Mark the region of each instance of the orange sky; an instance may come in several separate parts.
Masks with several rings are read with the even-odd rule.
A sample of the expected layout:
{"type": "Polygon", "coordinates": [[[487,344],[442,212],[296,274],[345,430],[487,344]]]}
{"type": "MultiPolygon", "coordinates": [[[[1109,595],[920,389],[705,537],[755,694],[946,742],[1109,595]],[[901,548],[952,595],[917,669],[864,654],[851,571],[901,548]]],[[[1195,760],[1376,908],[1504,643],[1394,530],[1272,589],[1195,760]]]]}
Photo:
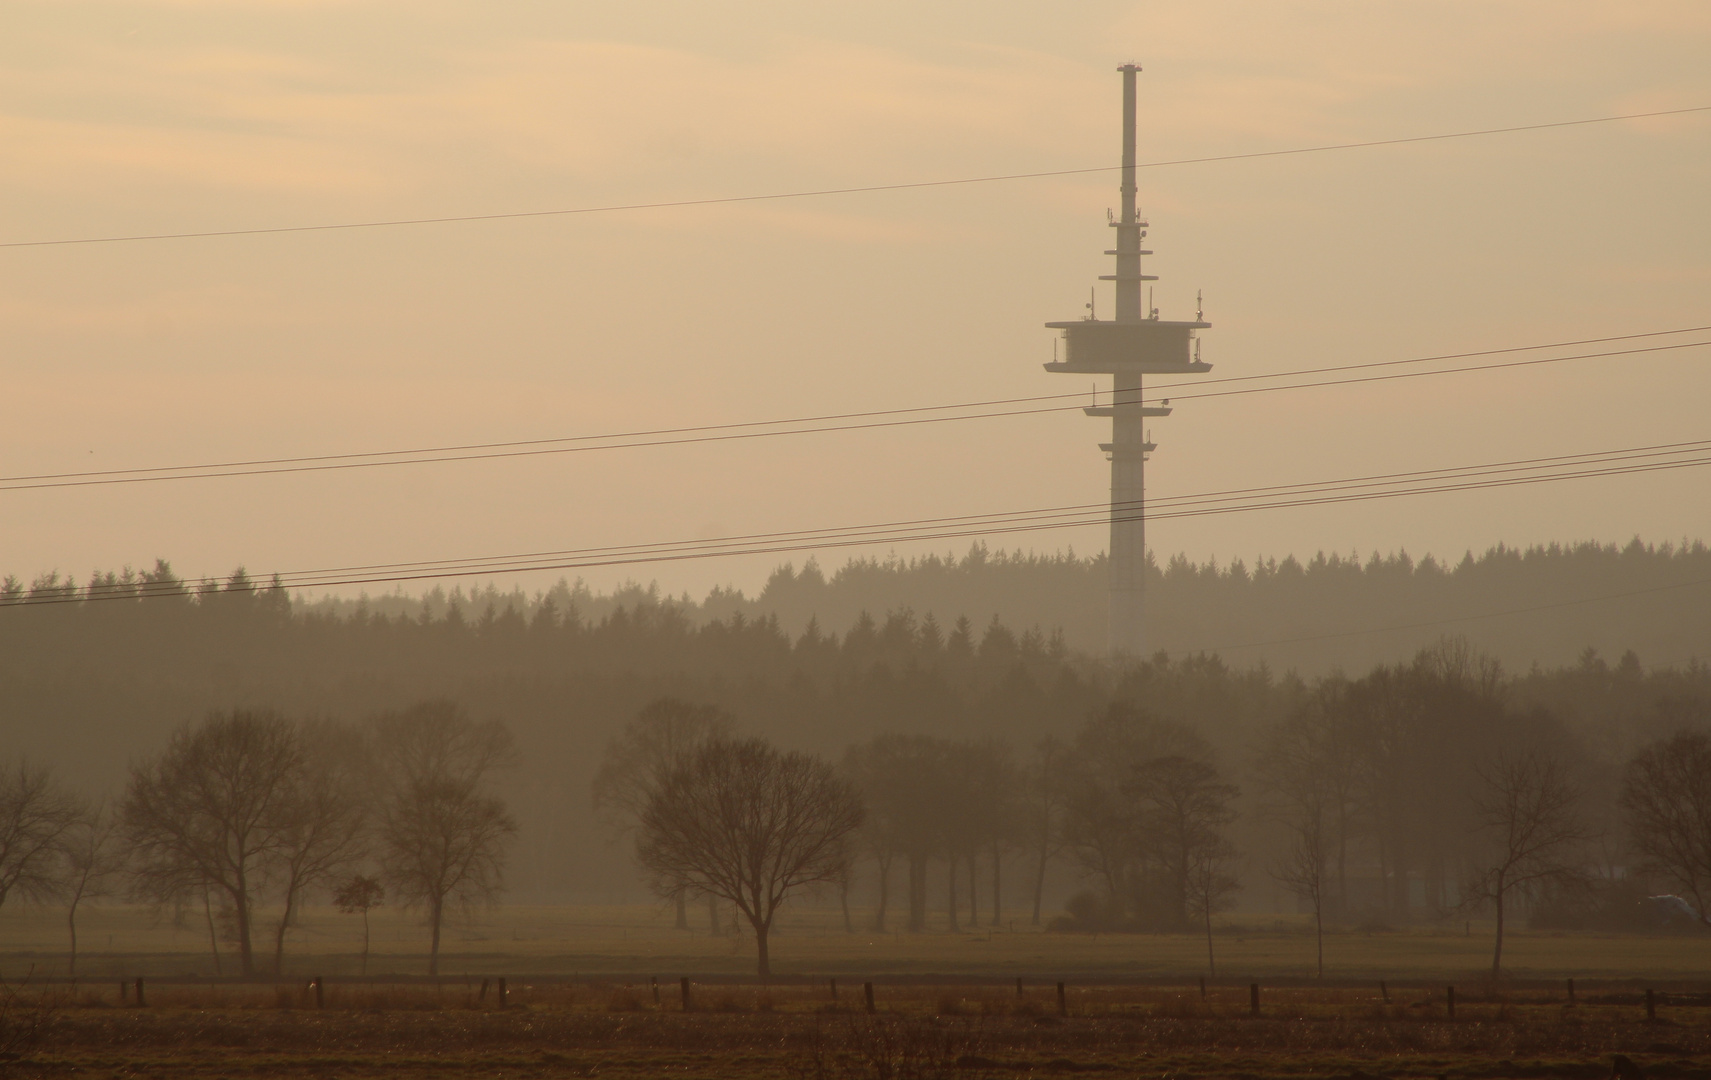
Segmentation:
{"type": "MultiPolygon", "coordinates": [[[[1701,2],[1125,3],[606,4],[11,0],[0,20],[0,241],[545,209],[1106,165],[1117,159],[1118,62],[1141,62],[1141,159],[1172,159],[1711,105],[1711,9],[1701,2]]],[[[1044,321],[1076,317],[1099,273],[1116,182],[1097,175],[783,202],[376,230],[130,244],[0,249],[0,474],[23,474],[530,438],[1081,390],[1039,370],[1052,351],[1044,321]]],[[[1206,291],[1205,357],[1225,376],[1711,324],[1711,114],[1393,147],[1142,171],[1162,316],[1186,319],[1206,291]]],[[[186,575],[284,570],[817,527],[1094,502],[1106,493],[1098,424],[1073,413],[726,445],[233,480],[0,493],[0,574],[73,573],[168,558],[186,575]]],[[[1711,437],[1711,348],[1504,372],[1186,404],[1156,426],[1150,491],[1164,495],[1711,437]]],[[[1454,557],[1496,543],[1711,535],[1705,474],[1687,470],[1644,477],[1156,523],[1153,549],[1203,558],[1399,548],[1454,557]]],[[[633,575],[671,590],[758,586],[772,557],[587,574],[596,587],[633,575]]],[[[1101,528],[992,543],[1101,550],[1101,528]]]]}

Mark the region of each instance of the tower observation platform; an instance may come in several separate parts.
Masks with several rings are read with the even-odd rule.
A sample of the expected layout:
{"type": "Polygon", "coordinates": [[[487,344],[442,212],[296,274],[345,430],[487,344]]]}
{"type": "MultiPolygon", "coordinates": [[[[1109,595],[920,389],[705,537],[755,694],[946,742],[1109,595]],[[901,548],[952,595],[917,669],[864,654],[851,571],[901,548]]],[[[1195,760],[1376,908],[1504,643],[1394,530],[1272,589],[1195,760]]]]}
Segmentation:
{"type": "Polygon", "coordinates": [[[1112,441],[1099,444],[1111,462],[1110,531],[1108,562],[1108,647],[1114,655],[1143,656],[1145,651],[1144,587],[1146,566],[1144,465],[1156,445],[1149,441],[1144,421],[1171,414],[1167,403],[1148,405],[1143,400],[1143,375],[1184,375],[1208,372],[1212,365],[1199,361],[1196,331],[1210,327],[1198,314],[1193,321],[1160,321],[1156,308],[1142,307],[1142,285],[1157,278],[1142,273],[1141,258],[1153,253],[1141,247],[1149,224],[1138,217],[1136,202],[1136,76],[1140,66],[1129,63],[1118,69],[1123,75],[1123,119],[1122,214],[1109,222],[1116,233],[1116,247],[1104,253],[1115,257],[1115,273],[1100,278],[1115,283],[1115,319],[1099,320],[1090,314],[1087,318],[1045,324],[1062,335],[1061,357],[1043,366],[1052,373],[1113,375],[1111,403],[1085,408],[1086,415],[1112,419],[1112,441]]]}

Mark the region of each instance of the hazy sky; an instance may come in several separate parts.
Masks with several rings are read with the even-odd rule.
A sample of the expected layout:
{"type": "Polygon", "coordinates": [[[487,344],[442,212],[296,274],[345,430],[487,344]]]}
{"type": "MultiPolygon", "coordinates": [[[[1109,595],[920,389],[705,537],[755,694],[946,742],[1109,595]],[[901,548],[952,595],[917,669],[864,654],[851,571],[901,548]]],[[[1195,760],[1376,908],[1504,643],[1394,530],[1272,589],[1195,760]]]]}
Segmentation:
{"type": "MultiPolygon", "coordinates": [[[[1111,165],[1118,155],[1119,62],[1141,62],[1141,159],[1194,157],[1711,105],[1711,8],[1702,1],[1294,3],[531,3],[8,0],[0,9],[0,242],[563,208],[1111,165]]],[[[4,476],[573,435],[1064,392],[1090,383],[1041,371],[1053,348],[1044,321],[1077,317],[1106,258],[1116,178],[1098,174],[965,187],[495,222],[145,243],[0,249],[0,471],[4,476]]],[[[1203,288],[1215,375],[1238,375],[1711,324],[1711,113],[1451,141],[1144,170],[1139,181],[1163,318],[1188,318],[1203,288]]],[[[1106,497],[1102,422],[1062,413],[871,432],[347,472],[0,493],[0,575],[113,568],[167,557],[186,575],[284,570],[689,538],[1094,502],[1106,497]]],[[[1197,402],[1156,423],[1149,489],[1158,496],[1711,437],[1711,348],[1488,373],[1197,402]]],[[[1152,548],[1201,558],[1399,548],[1454,557],[1497,543],[1711,535],[1707,473],[1685,470],[1640,477],[1155,523],[1152,548]]],[[[774,557],[587,573],[597,587],[634,575],[673,590],[758,586],[774,557]]],[[[993,540],[994,545],[1102,550],[1102,528],[993,540]]]]}

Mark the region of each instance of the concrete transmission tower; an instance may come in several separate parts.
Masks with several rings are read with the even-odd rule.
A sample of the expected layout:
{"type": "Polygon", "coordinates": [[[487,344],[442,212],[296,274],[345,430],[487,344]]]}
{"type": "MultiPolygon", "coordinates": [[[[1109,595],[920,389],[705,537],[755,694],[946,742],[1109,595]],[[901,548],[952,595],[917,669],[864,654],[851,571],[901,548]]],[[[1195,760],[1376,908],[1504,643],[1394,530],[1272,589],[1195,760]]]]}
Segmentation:
{"type": "Polygon", "coordinates": [[[1112,442],[1100,444],[1111,462],[1108,643],[1113,655],[1145,656],[1144,588],[1146,567],[1144,465],[1155,445],[1148,441],[1145,419],[1170,415],[1169,407],[1142,405],[1143,375],[1204,373],[1212,366],[1199,361],[1195,332],[1210,326],[1197,315],[1194,321],[1160,321],[1157,309],[1142,305],[1143,283],[1157,279],[1142,273],[1141,256],[1153,254],[1141,248],[1148,224],[1138,218],[1136,206],[1136,76],[1140,66],[1128,63],[1119,69],[1123,76],[1123,161],[1121,187],[1122,213],[1109,224],[1116,230],[1115,261],[1115,273],[1100,277],[1115,283],[1114,320],[1099,321],[1090,302],[1087,318],[1045,324],[1063,333],[1062,357],[1045,366],[1049,372],[1113,375],[1112,404],[1085,408],[1086,415],[1112,419],[1112,442]]]}

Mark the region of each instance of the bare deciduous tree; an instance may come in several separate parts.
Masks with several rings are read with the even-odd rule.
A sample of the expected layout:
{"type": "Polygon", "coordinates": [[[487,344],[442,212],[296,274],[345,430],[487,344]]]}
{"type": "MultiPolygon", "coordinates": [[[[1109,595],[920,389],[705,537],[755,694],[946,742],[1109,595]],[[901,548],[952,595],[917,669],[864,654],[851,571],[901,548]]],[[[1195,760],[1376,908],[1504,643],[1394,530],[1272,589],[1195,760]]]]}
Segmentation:
{"type": "Polygon", "coordinates": [[[190,895],[211,888],[227,902],[233,914],[242,973],[254,974],[251,934],[254,902],[274,858],[281,850],[303,763],[302,749],[292,726],[276,713],[239,711],[213,714],[199,726],[181,728],[158,759],[134,770],[121,813],[127,838],[137,861],[137,882],[142,891],[160,898],[190,895]]]}
{"type": "MultiPolygon", "coordinates": [[[[1351,705],[1348,682],[1338,675],[1321,681],[1307,700],[1301,703],[1273,731],[1262,747],[1257,772],[1262,785],[1290,830],[1300,840],[1303,825],[1315,831],[1311,843],[1294,845],[1297,855],[1306,848],[1317,848],[1323,860],[1314,915],[1321,924],[1326,906],[1336,914],[1348,913],[1348,863],[1353,843],[1357,838],[1362,775],[1357,718],[1351,705]]],[[[1295,863],[1298,870],[1304,866],[1287,857],[1284,863],[1295,863]]]]}
{"type": "Polygon", "coordinates": [[[359,913],[363,916],[364,934],[364,944],[361,963],[361,973],[365,977],[370,948],[370,931],[369,914],[372,909],[383,905],[385,893],[382,883],[376,878],[357,874],[336,888],[333,894],[333,903],[339,911],[346,914],[359,913]]]}
{"type": "MultiPolygon", "coordinates": [[[[645,706],[625,727],[621,734],[609,742],[591,786],[595,813],[615,834],[633,833],[652,794],[657,791],[664,778],[707,741],[731,737],[735,727],[734,717],[714,706],[699,705],[672,698],[661,698],[645,706]]],[[[688,929],[687,912],[688,892],[680,889],[674,897],[677,930],[688,929]]],[[[722,932],[716,908],[710,914],[713,934],[722,932]]]]}
{"type": "Polygon", "coordinates": [[[379,818],[379,856],[383,871],[404,904],[425,907],[431,934],[428,974],[437,974],[443,917],[448,906],[465,908],[494,899],[501,887],[505,848],[518,829],[502,800],[486,791],[493,772],[512,758],[512,738],[498,722],[474,723],[452,702],[429,702],[375,720],[376,756],[385,764],[386,790],[379,818]]]}
{"type": "Polygon", "coordinates": [[[1298,815],[1285,822],[1290,834],[1289,845],[1280,858],[1270,867],[1269,872],[1273,879],[1310,903],[1314,914],[1317,973],[1321,979],[1324,973],[1324,954],[1323,917],[1327,866],[1326,831],[1322,808],[1315,806],[1298,808],[1298,815]]]}
{"type": "Polygon", "coordinates": [[[1238,884],[1223,868],[1235,851],[1224,831],[1236,816],[1231,806],[1240,790],[1222,781],[1216,768],[1209,763],[1180,755],[1168,755],[1141,764],[1123,791],[1137,802],[1142,832],[1171,889],[1179,922],[1201,921],[1207,938],[1209,969],[1215,969],[1210,915],[1221,909],[1238,884]]]}
{"type": "Polygon", "coordinates": [[[777,910],[791,894],[819,883],[836,882],[848,869],[850,836],[863,823],[863,809],[854,789],[820,759],[797,753],[783,753],[758,739],[736,741],[721,739],[706,743],[667,777],[643,811],[637,845],[639,861],[653,874],[655,888],[666,896],[688,888],[727,900],[741,912],[756,935],[759,975],[770,975],[768,939],[777,910]]]}
{"type": "Polygon", "coordinates": [[[83,900],[109,895],[113,886],[113,878],[123,869],[125,858],[117,843],[118,819],[104,806],[97,806],[84,815],[65,836],[63,842],[63,861],[60,873],[59,890],[67,906],[67,920],[69,939],[68,973],[75,976],[78,946],[76,917],[83,900]]]}
{"type": "Polygon", "coordinates": [[[1475,801],[1476,819],[1491,845],[1489,856],[1474,867],[1464,894],[1464,904],[1488,901],[1494,905],[1496,919],[1492,977],[1500,976],[1507,898],[1548,882],[1569,884],[1578,876],[1578,855],[1588,836],[1577,813],[1580,795],[1561,760],[1549,751],[1535,750],[1502,757],[1481,772],[1482,789],[1475,801]]]}
{"type": "Polygon", "coordinates": [[[283,905],[275,936],[274,974],[282,974],[285,934],[295,920],[305,891],[329,884],[363,854],[369,809],[357,773],[363,760],[363,749],[355,733],[323,722],[301,729],[304,766],[293,779],[288,805],[284,808],[276,858],[278,885],[283,905]]]}
{"type": "Polygon", "coordinates": [[[1236,852],[1234,846],[1221,834],[1190,851],[1185,879],[1185,904],[1189,918],[1200,923],[1204,931],[1207,947],[1209,975],[1216,975],[1211,916],[1220,911],[1227,910],[1241,886],[1240,881],[1228,872],[1227,865],[1236,852]]]}
{"type": "Polygon", "coordinates": [[[82,818],[83,808],[79,800],[59,787],[48,768],[34,765],[22,758],[0,767],[0,907],[14,893],[31,900],[51,895],[56,889],[56,866],[64,839],[82,818]]]}
{"type": "Polygon", "coordinates": [[[1335,698],[1337,683],[1331,684],[1297,709],[1273,731],[1262,752],[1258,772],[1271,812],[1287,834],[1287,847],[1269,868],[1270,877],[1310,903],[1314,917],[1317,973],[1322,979],[1324,970],[1323,932],[1329,867],[1333,846],[1337,851],[1338,885],[1344,885],[1351,804],[1349,770],[1342,768],[1337,728],[1329,702],[1335,698]]]}
{"type": "MultiPolygon", "coordinates": [[[[1109,918],[1122,923],[1141,900],[1157,856],[1155,829],[1137,799],[1138,771],[1149,763],[1169,757],[1200,760],[1211,752],[1202,738],[1182,725],[1160,720],[1131,702],[1119,701],[1081,727],[1067,764],[1062,834],[1066,853],[1091,877],[1103,882],[1109,918]]],[[[1184,887],[1187,862],[1179,857],[1167,875],[1171,895],[1164,901],[1169,910],[1156,913],[1156,922],[1182,924],[1186,919],[1184,887]]]]}
{"type": "Polygon", "coordinates": [[[944,849],[940,816],[942,786],[936,782],[946,769],[945,742],[927,736],[887,734],[846,750],[841,773],[852,783],[865,809],[861,837],[880,869],[875,929],[885,930],[891,890],[891,880],[897,857],[902,856],[907,866],[908,930],[918,933],[926,928],[927,860],[944,849]]]}
{"type": "Polygon", "coordinates": [[[1059,739],[1049,736],[1036,743],[1025,777],[1022,815],[1022,831],[1036,858],[1032,895],[1031,925],[1040,926],[1045,881],[1049,862],[1062,848],[1062,815],[1067,792],[1065,773],[1068,751],[1059,739]]]}
{"type": "Polygon", "coordinates": [[[1632,843],[1650,867],[1670,879],[1691,896],[1701,921],[1711,925],[1706,901],[1711,900],[1711,736],[1699,731],[1684,731],[1642,749],[1628,765],[1618,800],[1632,843]]]}

